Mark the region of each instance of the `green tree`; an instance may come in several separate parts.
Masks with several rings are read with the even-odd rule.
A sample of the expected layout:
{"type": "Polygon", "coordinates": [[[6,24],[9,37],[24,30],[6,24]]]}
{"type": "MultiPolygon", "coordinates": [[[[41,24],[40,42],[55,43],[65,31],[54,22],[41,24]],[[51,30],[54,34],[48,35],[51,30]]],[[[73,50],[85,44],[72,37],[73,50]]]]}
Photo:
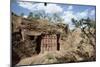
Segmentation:
{"type": "Polygon", "coordinates": [[[44,10],[40,10],[38,11],[37,9],[35,12],[34,10],[33,18],[36,19],[42,19],[40,18],[45,19],[46,18],[46,14],[44,10]]]}
{"type": "Polygon", "coordinates": [[[33,19],[33,13],[31,11],[28,16],[28,19],[33,19]]]}
{"type": "Polygon", "coordinates": [[[19,16],[23,17],[24,15],[24,13],[20,13],[22,14],[19,16]]]}
{"type": "Polygon", "coordinates": [[[74,24],[76,28],[80,26],[80,22],[76,20],[73,18],[71,19],[73,26],[74,24]]]}
{"type": "Polygon", "coordinates": [[[63,19],[60,15],[59,13],[54,13],[52,17],[52,19],[56,22],[62,22],[63,20],[63,19]]]}
{"type": "Polygon", "coordinates": [[[96,25],[95,21],[91,20],[89,17],[85,19],[82,19],[78,20],[78,21],[72,18],[72,21],[75,26],[75,27],[79,27],[84,34],[85,35],[86,35],[89,40],[89,42],[94,48],[95,50],[95,44],[92,42],[95,41],[96,35],[95,37],[95,29],[96,25]],[[91,29],[94,30],[94,32],[91,31],[91,29]],[[88,30],[88,34],[87,32],[88,30]],[[78,25],[80,26],[77,26],[78,25]]]}

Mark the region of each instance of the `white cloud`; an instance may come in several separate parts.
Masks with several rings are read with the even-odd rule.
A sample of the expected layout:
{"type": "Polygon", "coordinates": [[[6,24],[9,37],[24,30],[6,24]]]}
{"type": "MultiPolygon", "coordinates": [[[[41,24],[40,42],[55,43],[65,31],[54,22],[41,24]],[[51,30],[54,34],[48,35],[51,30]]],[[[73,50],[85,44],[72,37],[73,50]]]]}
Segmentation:
{"type": "Polygon", "coordinates": [[[30,10],[31,8],[32,10],[32,3],[28,2],[18,2],[18,5],[22,7],[30,10]]]}
{"type": "Polygon", "coordinates": [[[73,6],[68,6],[68,10],[72,10],[73,8],[73,6]]]}
{"type": "Polygon", "coordinates": [[[91,10],[90,14],[91,16],[95,15],[95,10],[91,10]]]}
{"type": "Polygon", "coordinates": [[[44,6],[44,3],[37,3],[25,2],[18,2],[19,6],[20,6],[27,9],[31,11],[38,10],[43,10],[47,13],[59,13],[63,11],[63,9],[59,6],[55,4],[49,4],[46,6],[44,6]]]}
{"type": "MultiPolygon", "coordinates": [[[[91,10],[91,11],[88,9],[78,12],[75,13],[73,9],[73,6],[69,5],[71,6],[68,6],[67,11],[62,12],[64,11],[62,10],[64,9],[60,8],[62,7],[56,4],[47,4],[47,6],[44,6],[44,3],[38,3],[24,2],[18,2],[19,6],[20,6],[29,10],[33,12],[36,10],[43,10],[47,13],[51,14],[56,13],[60,13],[63,12],[63,13],[62,14],[62,18],[63,18],[65,22],[63,23],[68,23],[71,28],[73,28],[73,26],[71,22],[72,17],[73,18],[77,20],[80,20],[82,18],[87,18],[89,14],[90,15],[92,16],[95,15],[95,10],[91,10]]],[[[25,17],[27,17],[26,15],[25,17]]]]}
{"type": "Polygon", "coordinates": [[[77,20],[79,20],[83,18],[87,18],[88,16],[89,10],[85,10],[80,12],[76,12],[76,14],[74,11],[70,10],[66,11],[62,14],[64,15],[62,16],[65,22],[65,23],[69,24],[70,28],[73,29],[74,25],[73,27],[71,19],[73,18],[77,20]]]}
{"type": "Polygon", "coordinates": [[[49,13],[59,13],[63,11],[63,9],[59,6],[55,4],[48,4],[46,7],[46,12],[49,13]]]}
{"type": "Polygon", "coordinates": [[[69,23],[70,23],[72,18],[78,19],[77,18],[73,12],[74,11],[67,11],[65,12],[64,13],[63,17],[66,22],[69,23]]]}
{"type": "Polygon", "coordinates": [[[73,18],[77,20],[79,20],[83,18],[87,18],[89,14],[88,15],[89,11],[88,9],[85,10],[80,12],[76,12],[76,14],[73,10],[69,10],[64,12],[62,17],[64,18],[65,22],[68,22],[66,23],[71,24],[71,19],[73,18]]]}
{"type": "Polygon", "coordinates": [[[87,18],[89,14],[89,11],[87,10],[85,10],[81,12],[77,12],[76,14],[77,18],[81,19],[82,18],[87,18]]]}
{"type": "Polygon", "coordinates": [[[74,27],[71,22],[72,22],[71,19],[73,18],[77,20],[77,18],[75,14],[74,15],[73,11],[65,11],[62,17],[63,17],[64,21],[64,23],[70,24],[69,25],[70,29],[73,29],[74,27]]]}

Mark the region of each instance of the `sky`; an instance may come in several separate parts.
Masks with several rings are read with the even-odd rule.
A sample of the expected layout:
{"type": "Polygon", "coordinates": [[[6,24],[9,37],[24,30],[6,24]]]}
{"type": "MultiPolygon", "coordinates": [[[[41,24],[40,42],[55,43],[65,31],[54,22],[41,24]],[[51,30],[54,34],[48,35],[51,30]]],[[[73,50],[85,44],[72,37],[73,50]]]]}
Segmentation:
{"type": "Polygon", "coordinates": [[[72,26],[71,21],[72,18],[76,18],[74,19],[78,20],[82,18],[87,18],[88,17],[94,20],[95,20],[96,16],[95,18],[96,13],[94,12],[96,12],[95,8],[96,10],[95,6],[85,5],[81,5],[67,4],[63,4],[51,3],[47,3],[47,6],[44,6],[44,3],[34,2],[27,2],[23,1],[25,2],[18,1],[16,2],[12,2],[11,5],[11,11],[17,14],[17,15],[21,15],[21,13],[24,13],[24,17],[27,17],[31,11],[32,12],[34,13],[36,10],[40,11],[41,10],[45,11],[46,14],[51,15],[55,13],[61,14],[59,15],[64,19],[64,23],[66,23],[70,25],[68,26],[72,26]]]}

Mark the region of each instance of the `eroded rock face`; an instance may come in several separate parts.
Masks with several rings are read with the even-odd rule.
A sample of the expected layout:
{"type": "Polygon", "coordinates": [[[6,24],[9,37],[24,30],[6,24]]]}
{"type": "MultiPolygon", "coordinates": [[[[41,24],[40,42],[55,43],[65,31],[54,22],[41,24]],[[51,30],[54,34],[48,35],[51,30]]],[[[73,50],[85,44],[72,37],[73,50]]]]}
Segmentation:
{"type": "Polygon", "coordinates": [[[88,52],[83,52],[85,51],[81,52],[78,48],[77,50],[73,49],[75,50],[65,51],[59,51],[49,52],[45,52],[45,53],[34,56],[27,58],[21,60],[17,65],[25,65],[38,64],[45,64],[58,63],[64,63],[75,62],[88,61],[93,61],[92,56],[91,58],[88,54],[88,52]]]}
{"type": "MultiPolygon", "coordinates": [[[[65,30],[66,25],[60,24],[56,25],[45,23],[48,21],[38,21],[40,20],[36,21],[33,21],[33,23],[29,23],[25,24],[25,26],[23,23],[23,29],[28,30],[27,32],[23,32],[26,34],[26,36],[24,40],[21,32],[20,30],[21,28],[22,27],[18,28],[17,29],[17,31],[13,31],[12,34],[12,44],[13,54],[12,52],[13,56],[13,64],[16,65],[16,64],[19,65],[23,65],[38,64],[55,63],[71,62],[86,61],[94,61],[95,59],[96,54],[95,53],[95,45],[96,47],[95,41],[95,37],[94,37],[92,35],[88,34],[88,31],[87,33],[89,37],[88,37],[84,34],[80,28],[76,28],[74,31],[70,31],[66,28],[68,30],[65,30]],[[38,53],[40,52],[36,46],[38,45],[36,44],[41,42],[38,39],[38,35],[39,35],[44,32],[44,34],[46,30],[47,31],[50,33],[57,34],[55,33],[59,32],[61,33],[60,40],[60,51],[44,52],[46,53],[40,54],[38,53]],[[44,22],[44,23],[42,24],[40,24],[40,22],[44,22]],[[35,22],[37,23],[35,25],[34,22],[35,22]],[[39,52],[36,51],[38,50],[39,52]]],[[[94,35],[95,36],[95,31],[96,30],[91,29],[91,33],[93,33],[94,35]]],[[[15,21],[16,20],[12,21],[15,22],[15,21]]],[[[16,26],[16,25],[17,24],[13,25],[16,26]]],[[[12,27],[15,28],[16,28],[16,27],[12,27]]],[[[28,20],[27,22],[29,22],[28,20]]],[[[13,29],[15,30],[16,30],[16,29],[13,29]]],[[[25,23],[25,20],[24,21],[25,23]]],[[[40,46],[39,47],[40,49],[40,46]]]]}
{"type": "Polygon", "coordinates": [[[57,63],[74,62],[89,61],[95,61],[96,55],[94,47],[91,45],[89,41],[90,41],[88,37],[84,36],[84,37],[80,35],[84,34],[80,31],[82,30],[80,30],[76,31],[71,32],[71,34],[70,34],[66,37],[63,38],[65,39],[62,39],[61,43],[60,41],[61,46],[61,50],[59,51],[45,52],[45,53],[34,56],[34,55],[31,57],[20,60],[20,62],[16,65],[24,65],[39,64],[44,64],[57,63]]]}
{"type": "Polygon", "coordinates": [[[31,43],[33,42],[30,40],[26,40],[24,41],[22,40],[20,32],[17,32],[13,34],[12,37],[13,41],[12,39],[12,49],[13,53],[12,51],[13,59],[13,63],[15,64],[21,60],[22,59],[27,57],[31,57],[35,52],[34,48],[35,50],[35,43],[31,43]],[[16,58],[20,58],[18,59],[16,61],[16,58]]]}

